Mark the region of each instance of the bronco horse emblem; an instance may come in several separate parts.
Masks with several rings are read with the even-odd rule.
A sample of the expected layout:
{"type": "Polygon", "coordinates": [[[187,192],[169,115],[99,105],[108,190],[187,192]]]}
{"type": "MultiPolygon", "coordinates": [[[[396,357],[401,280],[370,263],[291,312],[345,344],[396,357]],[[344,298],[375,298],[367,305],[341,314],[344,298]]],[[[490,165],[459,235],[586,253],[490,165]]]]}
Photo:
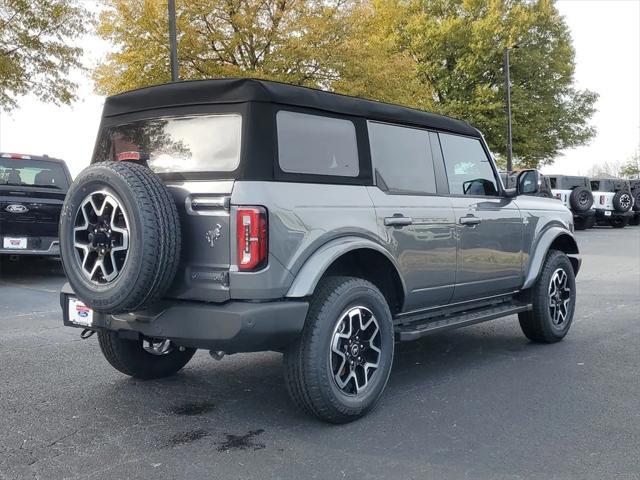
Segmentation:
{"type": "Polygon", "coordinates": [[[221,228],[222,228],[220,224],[216,224],[215,228],[212,230],[208,230],[205,234],[206,241],[207,241],[210,247],[214,247],[216,241],[220,238],[221,234],[221,228]]]}

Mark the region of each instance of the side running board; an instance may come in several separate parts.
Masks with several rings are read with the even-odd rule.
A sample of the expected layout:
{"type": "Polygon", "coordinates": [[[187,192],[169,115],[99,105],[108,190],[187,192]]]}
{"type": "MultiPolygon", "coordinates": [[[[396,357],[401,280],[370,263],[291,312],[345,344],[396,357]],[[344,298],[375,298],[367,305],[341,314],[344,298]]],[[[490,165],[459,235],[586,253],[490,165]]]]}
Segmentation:
{"type": "Polygon", "coordinates": [[[517,302],[506,302],[496,306],[477,308],[473,310],[431,318],[412,318],[395,327],[396,338],[400,341],[412,341],[427,335],[484,322],[498,318],[530,310],[533,307],[529,304],[525,304],[517,302]]]}

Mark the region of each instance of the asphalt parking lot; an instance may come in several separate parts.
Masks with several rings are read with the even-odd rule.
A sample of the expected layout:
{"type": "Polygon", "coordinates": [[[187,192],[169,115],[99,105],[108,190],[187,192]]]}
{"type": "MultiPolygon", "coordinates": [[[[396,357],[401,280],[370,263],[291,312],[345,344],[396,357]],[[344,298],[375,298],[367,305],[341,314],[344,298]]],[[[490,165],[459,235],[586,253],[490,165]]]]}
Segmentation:
{"type": "Polygon", "coordinates": [[[378,409],[362,420],[345,426],[331,426],[312,420],[293,409],[285,390],[279,353],[234,355],[217,362],[201,351],[180,374],[165,380],[144,382],[131,379],[113,370],[102,357],[95,337],[81,341],[78,330],[62,327],[57,292],[65,279],[58,264],[51,261],[1,262],[0,283],[0,479],[37,478],[155,479],[162,478],[306,478],[567,479],[640,478],[640,228],[596,229],[577,233],[584,260],[578,280],[578,305],[572,330],[563,343],[543,346],[529,343],[520,331],[515,316],[399,346],[390,382],[378,409]]]}

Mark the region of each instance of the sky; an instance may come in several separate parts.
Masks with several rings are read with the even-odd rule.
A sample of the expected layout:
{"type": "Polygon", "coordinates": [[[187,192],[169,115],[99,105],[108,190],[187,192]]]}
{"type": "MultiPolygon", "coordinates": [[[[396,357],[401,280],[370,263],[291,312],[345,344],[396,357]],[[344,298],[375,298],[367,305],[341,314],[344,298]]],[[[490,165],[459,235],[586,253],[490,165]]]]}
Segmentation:
{"type": "MultiPolygon", "coordinates": [[[[542,169],[544,173],[587,174],[593,165],[605,162],[626,162],[640,147],[640,0],[558,0],[557,5],[571,32],[576,52],[576,68],[575,77],[578,88],[587,88],[598,93],[597,111],[591,122],[598,130],[597,136],[587,145],[564,151],[553,164],[542,169]]],[[[0,112],[0,151],[50,155],[65,159],[74,176],[89,163],[99,123],[104,98],[95,94],[89,74],[74,73],[73,77],[79,80],[79,101],[70,106],[58,106],[42,103],[30,96],[20,99],[17,109],[9,113],[0,112]]],[[[92,36],[88,36],[80,41],[86,50],[84,62],[90,69],[110,48],[108,44],[92,36]]]]}

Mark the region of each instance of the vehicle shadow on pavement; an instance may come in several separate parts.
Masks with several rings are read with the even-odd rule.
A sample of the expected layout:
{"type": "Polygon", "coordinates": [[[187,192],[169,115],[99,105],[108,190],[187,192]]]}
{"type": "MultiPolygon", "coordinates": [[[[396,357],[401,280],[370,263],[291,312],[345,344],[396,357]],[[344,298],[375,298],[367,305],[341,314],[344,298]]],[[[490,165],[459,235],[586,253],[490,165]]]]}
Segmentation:
{"type": "MultiPolygon", "coordinates": [[[[309,425],[324,425],[295,410],[287,395],[283,374],[282,355],[274,353],[231,355],[216,363],[204,352],[199,352],[190,365],[173,377],[154,381],[140,381],[123,377],[109,384],[109,396],[113,404],[135,402],[140,404],[131,415],[144,415],[144,410],[150,408],[163,416],[216,420],[220,417],[249,425],[259,424],[298,425],[302,422],[309,425]]],[[[392,409],[409,410],[414,402],[411,398],[403,399],[408,393],[428,395],[431,388],[458,377],[462,379],[474,369],[482,369],[486,372],[501,364],[511,369],[514,361],[526,359],[540,354],[541,346],[530,343],[520,332],[516,321],[501,321],[497,327],[485,325],[431,336],[412,343],[396,344],[396,355],[388,386],[375,415],[386,415],[392,409]]],[[[366,418],[357,423],[370,421],[366,418]]]]}
{"type": "Polygon", "coordinates": [[[49,278],[54,278],[59,279],[64,276],[64,273],[60,259],[56,257],[49,258],[43,257],[19,257],[16,259],[12,259],[8,256],[0,256],[0,279],[9,281],[18,280],[22,283],[49,278]]]}

